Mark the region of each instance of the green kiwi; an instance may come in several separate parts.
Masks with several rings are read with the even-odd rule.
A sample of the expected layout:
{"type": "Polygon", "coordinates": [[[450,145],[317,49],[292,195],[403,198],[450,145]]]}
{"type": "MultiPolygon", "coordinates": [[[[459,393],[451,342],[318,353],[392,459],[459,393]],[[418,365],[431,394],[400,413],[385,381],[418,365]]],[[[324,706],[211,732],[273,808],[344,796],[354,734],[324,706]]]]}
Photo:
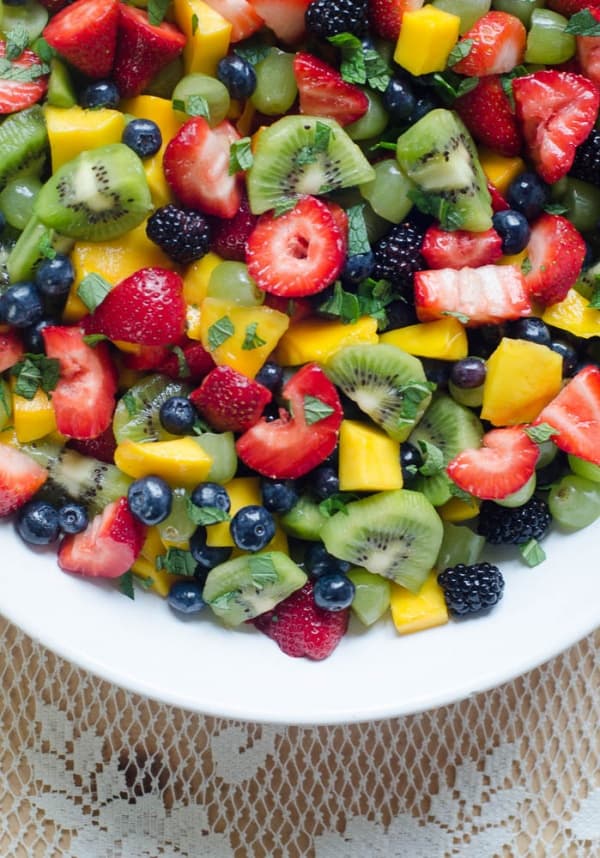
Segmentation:
{"type": "Polygon", "coordinates": [[[45,163],[48,152],[48,137],[42,108],[38,105],[34,106],[10,115],[0,124],[0,191],[9,180],[19,175],[38,175],[45,163]]]}
{"type": "Polygon", "coordinates": [[[56,57],[52,57],[50,64],[50,74],[48,82],[47,100],[49,104],[56,107],[65,108],[71,107],[77,104],[77,96],[66,65],[56,57]]]}
{"type": "Polygon", "coordinates": [[[465,525],[458,525],[448,522],[443,522],[444,534],[435,567],[440,573],[447,568],[460,564],[470,565],[479,562],[485,543],[485,538],[477,534],[465,525]]]}
{"type": "Polygon", "coordinates": [[[421,493],[401,489],[393,491],[382,492],[348,504],[344,510],[335,514],[326,522],[321,530],[321,537],[328,552],[339,558],[395,581],[414,592],[419,590],[436,560],[442,540],[443,530],[442,522],[434,508],[421,493]]]}
{"type": "Polygon", "coordinates": [[[401,441],[406,439],[425,411],[431,399],[431,394],[422,363],[393,344],[376,344],[344,347],[334,354],[326,366],[326,373],[337,386],[394,439],[401,441]]]}
{"type": "Polygon", "coordinates": [[[175,396],[187,396],[191,390],[190,386],[181,381],[159,374],[154,374],[143,378],[132,386],[117,402],[113,419],[113,431],[118,444],[127,439],[136,442],[166,440],[171,440],[176,437],[169,433],[162,427],[159,417],[159,409],[165,401],[175,396]]]}
{"type": "Polygon", "coordinates": [[[141,160],[129,147],[121,143],[114,143],[84,151],[58,169],[44,185],[37,198],[34,212],[45,225],[73,238],[99,241],[118,237],[141,223],[152,209],[151,196],[141,160]]]}
{"type": "Polygon", "coordinates": [[[280,525],[287,534],[298,538],[310,541],[319,541],[321,528],[328,519],[320,510],[318,502],[313,499],[308,495],[301,495],[292,508],[280,517],[280,525]]]}
{"type": "Polygon", "coordinates": [[[284,117],[261,131],[256,145],[253,164],[247,175],[248,193],[252,212],[259,214],[284,204],[302,194],[318,195],[338,188],[358,185],[374,179],[374,171],[358,147],[348,136],[336,121],[320,117],[291,115],[284,117]]]}
{"type": "Polygon", "coordinates": [[[73,244],[73,240],[60,235],[53,229],[47,227],[33,214],[11,250],[6,261],[6,266],[10,279],[14,282],[28,279],[32,274],[35,267],[47,250],[68,254],[73,244]]]}
{"type": "Polygon", "coordinates": [[[444,228],[484,231],[492,226],[491,199],[475,146],[466,127],[455,113],[442,107],[426,114],[398,138],[396,154],[400,166],[411,180],[417,185],[418,192],[415,197],[417,207],[429,214],[436,216],[444,228]]]}
{"type": "Polygon", "coordinates": [[[1,27],[1,32],[5,36],[18,28],[23,28],[27,34],[30,43],[40,36],[49,19],[48,10],[36,0],[24,0],[26,1],[15,5],[4,3],[1,27]]]}
{"type": "Polygon", "coordinates": [[[285,553],[274,551],[240,556],[214,567],[208,574],[203,591],[203,599],[223,622],[230,626],[236,626],[265,612],[271,610],[278,604],[304,585],[307,579],[306,575],[285,553]]]}

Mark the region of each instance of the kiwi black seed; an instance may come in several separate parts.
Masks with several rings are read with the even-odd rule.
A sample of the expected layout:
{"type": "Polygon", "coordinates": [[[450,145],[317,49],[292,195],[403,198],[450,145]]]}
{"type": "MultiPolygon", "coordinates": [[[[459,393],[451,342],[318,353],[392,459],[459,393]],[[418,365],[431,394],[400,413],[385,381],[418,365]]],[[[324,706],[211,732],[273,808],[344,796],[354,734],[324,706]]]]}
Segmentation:
{"type": "Polygon", "coordinates": [[[0,126],[0,190],[5,187],[8,181],[16,176],[23,175],[38,175],[43,167],[48,153],[48,137],[42,108],[35,104],[34,106],[8,116],[0,126]]]}
{"type": "Polygon", "coordinates": [[[153,374],[142,379],[132,386],[119,400],[116,406],[113,421],[113,430],[118,443],[127,440],[138,442],[168,440],[175,437],[166,431],[160,423],[159,412],[162,403],[175,396],[187,396],[191,390],[190,386],[182,382],[160,374],[153,374]]]}

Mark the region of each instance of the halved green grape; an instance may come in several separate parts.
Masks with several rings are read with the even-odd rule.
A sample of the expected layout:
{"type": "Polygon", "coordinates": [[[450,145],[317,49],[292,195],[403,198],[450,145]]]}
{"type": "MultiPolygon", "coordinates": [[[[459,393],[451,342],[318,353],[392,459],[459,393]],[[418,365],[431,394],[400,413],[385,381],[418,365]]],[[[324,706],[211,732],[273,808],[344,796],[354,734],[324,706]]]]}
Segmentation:
{"type": "Polygon", "coordinates": [[[41,180],[34,176],[22,176],[9,181],[0,194],[0,210],[4,215],[7,222],[17,230],[23,230],[31,218],[35,200],[42,186],[41,180]]]}
{"type": "Polygon", "coordinates": [[[477,408],[481,406],[483,401],[483,393],[484,385],[480,385],[474,388],[460,388],[450,380],[448,382],[448,390],[454,400],[460,404],[468,407],[477,408]]]}
{"type": "Polygon", "coordinates": [[[569,21],[563,16],[548,9],[535,9],[531,15],[530,28],[528,33],[525,60],[528,63],[557,64],[565,62],[574,56],[576,48],[575,36],[564,31],[569,21]]]}
{"type": "Polygon", "coordinates": [[[172,547],[187,548],[189,540],[196,528],[188,514],[188,509],[189,493],[185,490],[177,487],[173,492],[172,509],[168,517],[162,522],[157,525],[160,537],[164,544],[172,547]]]}
{"type": "Polygon", "coordinates": [[[380,95],[369,89],[364,90],[369,100],[369,106],[366,113],[355,122],[345,126],[346,133],[355,141],[363,141],[370,140],[381,134],[388,124],[389,118],[380,95]]]}
{"type": "Polygon", "coordinates": [[[534,473],[522,488],[502,499],[497,499],[496,503],[501,506],[510,508],[514,508],[524,505],[532,496],[536,487],[536,475],[534,473]]]}
{"type": "Polygon", "coordinates": [[[56,107],[65,108],[74,106],[77,102],[77,96],[74,88],[66,65],[58,57],[52,57],[50,64],[50,74],[48,82],[47,100],[49,104],[56,107]]]}
{"type": "Polygon", "coordinates": [[[224,484],[230,481],[236,473],[238,461],[235,446],[235,440],[232,432],[215,433],[207,432],[197,437],[197,442],[213,460],[211,467],[206,479],[213,482],[224,484]]]}
{"type": "Polygon", "coordinates": [[[355,594],[351,607],[353,612],[364,625],[369,626],[376,622],[386,612],[390,604],[391,582],[382,576],[371,573],[364,569],[357,567],[348,571],[348,576],[355,586],[355,594]]]}
{"type": "Polygon", "coordinates": [[[433,0],[432,5],[448,13],[456,15],[460,17],[460,35],[464,34],[477,20],[490,10],[491,3],[490,0],[433,0]]]}
{"type": "Polygon", "coordinates": [[[230,97],[227,88],[218,79],[202,73],[192,73],[183,77],[174,88],[172,94],[172,101],[176,114],[185,120],[191,115],[203,115],[203,108],[208,109],[207,121],[212,128],[226,119],[230,106],[230,97]]]}
{"type": "Polygon", "coordinates": [[[536,463],[536,469],[540,469],[551,463],[558,453],[558,447],[550,440],[539,442],[538,445],[540,452],[539,458],[536,463]]]}
{"type": "MultiPolygon", "coordinates": [[[[182,58],[178,56],[161,69],[144,90],[144,94],[155,95],[153,96],[171,99],[174,88],[183,76],[184,71],[182,58]]],[[[143,5],[139,3],[135,5],[143,5]]]]}
{"type": "Polygon", "coordinates": [[[504,12],[511,14],[520,19],[525,26],[529,27],[533,11],[538,8],[544,5],[545,0],[492,0],[492,9],[504,12]]]}
{"type": "Polygon", "coordinates": [[[375,179],[360,186],[360,193],[369,203],[375,213],[381,217],[393,223],[400,223],[408,213],[413,206],[413,201],[408,194],[415,187],[413,182],[401,171],[395,158],[387,158],[374,165],[375,179]]]}
{"type": "Polygon", "coordinates": [[[264,303],[265,297],[264,291],[260,290],[253,278],[249,275],[247,267],[243,262],[225,261],[216,266],[211,273],[207,289],[207,296],[234,302],[244,306],[258,306],[264,303]]]}
{"type": "Polygon", "coordinates": [[[470,565],[478,562],[485,544],[485,538],[464,525],[458,525],[448,522],[444,522],[443,538],[436,562],[436,569],[440,572],[447,568],[460,564],[470,565]]]}
{"type": "Polygon", "coordinates": [[[11,30],[15,30],[18,27],[23,27],[28,34],[30,43],[40,36],[48,20],[48,12],[46,8],[36,0],[25,0],[25,2],[19,5],[14,5],[2,4],[3,8],[3,13],[1,27],[2,33],[6,36],[11,30]]]}
{"type": "Polygon", "coordinates": [[[272,116],[283,115],[288,111],[296,99],[298,91],[293,69],[294,54],[284,52],[276,48],[271,48],[265,58],[255,66],[257,81],[256,88],[250,99],[255,108],[266,115],[272,116]]]}
{"type": "Polygon", "coordinates": [[[551,514],[558,524],[570,530],[578,530],[588,526],[600,517],[600,487],[598,483],[577,475],[568,475],[552,488],[549,494],[548,502],[551,514]]]}
{"type": "Polygon", "coordinates": [[[589,183],[569,177],[565,177],[552,186],[552,198],[557,200],[567,209],[564,216],[570,220],[577,229],[583,232],[587,232],[595,229],[600,219],[600,189],[589,183]]]}
{"type": "Polygon", "coordinates": [[[574,474],[596,483],[600,483],[600,466],[570,454],[568,456],[568,464],[574,474]]]}

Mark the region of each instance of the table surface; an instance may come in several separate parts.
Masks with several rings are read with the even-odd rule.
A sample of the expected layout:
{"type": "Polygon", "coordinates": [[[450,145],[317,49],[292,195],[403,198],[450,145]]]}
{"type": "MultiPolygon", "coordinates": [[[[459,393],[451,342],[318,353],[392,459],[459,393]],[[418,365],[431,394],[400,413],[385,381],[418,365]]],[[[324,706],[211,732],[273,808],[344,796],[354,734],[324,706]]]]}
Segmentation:
{"type": "Polygon", "coordinates": [[[529,858],[598,858],[600,854],[600,631],[545,665],[492,691],[421,715],[354,725],[327,727],[275,727],[205,717],[128,693],[65,662],[0,618],[0,674],[2,681],[0,752],[0,855],[20,858],[157,858],[163,856],[226,858],[478,858],[525,856],[529,858]]]}

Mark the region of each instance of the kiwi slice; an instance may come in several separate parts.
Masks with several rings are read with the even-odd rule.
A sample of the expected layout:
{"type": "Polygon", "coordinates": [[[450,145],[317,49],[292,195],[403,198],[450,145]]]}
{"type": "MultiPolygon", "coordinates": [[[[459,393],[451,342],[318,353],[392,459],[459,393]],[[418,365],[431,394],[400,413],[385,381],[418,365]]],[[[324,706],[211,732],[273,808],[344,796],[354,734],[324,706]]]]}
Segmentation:
{"type": "Polygon", "coordinates": [[[321,513],[318,502],[308,495],[301,495],[298,500],[290,510],[281,516],[279,520],[282,528],[289,535],[309,541],[319,541],[321,528],[328,518],[321,513]]]}
{"type": "Polygon", "coordinates": [[[187,396],[192,388],[182,382],[160,374],[153,374],[142,379],[136,383],[121,397],[116,406],[113,421],[113,431],[118,444],[127,439],[135,442],[172,440],[176,437],[163,428],[159,418],[159,409],[165,401],[175,396],[187,396]]]}
{"type": "Polygon", "coordinates": [[[479,561],[485,544],[485,538],[472,531],[468,526],[458,525],[448,522],[443,522],[444,533],[438,557],[436,561],[436,569],[441,572],[460,563],[467,565],[475,564],[479,561]]]}
{"type": "Polygon", "coordinates": [[[326,373],[336,385],[395,440],[402,441],[406,439],[425,411],[431,399],[431,393],[422,364],[418,359],[393,344],[376,344],[344,347],[334,354],[326,366],[326,373]]]}
{"type": "Polygon", "coordinates": [[[402,585],[414,592],[418,591],[433,566],[438,554],[443,534],[442,522],[432,505],[421,493],[401,489],[396,491],[382,492],[348,504],[344,511],[338,512],[327,521],[321,530],[321,537],[328,551],[335,556],[402,585]]]}
{"type": "Polygon", "coordinates": [[[38,175],[45,163],[48,152],[48,136],[42,108],[38,105],[34,106],[10,115],[0,124],[0,191],[10,179],[19,175],[38,175]]]}
{"type": "Polygon", "coordinates": [[[141,160],[129,147],[121,143],[115,143],[84,151],[58,169],[42,188],[35,203],[34,214],[46,225],[69,237],[99,241],[118,237],[141,223],[152,209],[151,196],[141,160]]]}
{"type": "Polygon", "coordinates": [[[441,107],[428,113],[401,135],[397,142],[397,159],[401,168],[417,186],[418,192],[415,196],[415,203],[419,209],[438,218],[444,228],[484,231],[492,226],[491,198],[487,188],[487,182],[480,164],[476,148],[466,127],[455,113],[441,107]]]}
{"type": "Polygon", "coordinates": [[[274,551],[239,556],[215,567],[208,573],[203,592],[203,598],[213,611],[218,616],[229,626],[236,626],[265,612],[271,610],[278,604],[304,585],[307,579],[306,574],[285,553],[274,551]]]}
{"type": "Polygon", "coordinates": [[[30,278],[35,267],[45,253],[45,248],[61,253],[68,254],[72,247],[73,241],[41,223],[37,217],[32,216],[12,248],[6,262],[7,271],[12,282],[16,282],[30,278]]]}
{"type": "Polygon", "coordinates": [[[247,183],[251,212],[258,214],[280,206],[302,194],[318,195],[340,188],[358,185],[372,180],[375,174],[373,169],[359,148],[348,136],[336,121],[320,117],[289,115],[275,122],[260,132],[254,154],[254,162],[247,175],[247,183]]]}

